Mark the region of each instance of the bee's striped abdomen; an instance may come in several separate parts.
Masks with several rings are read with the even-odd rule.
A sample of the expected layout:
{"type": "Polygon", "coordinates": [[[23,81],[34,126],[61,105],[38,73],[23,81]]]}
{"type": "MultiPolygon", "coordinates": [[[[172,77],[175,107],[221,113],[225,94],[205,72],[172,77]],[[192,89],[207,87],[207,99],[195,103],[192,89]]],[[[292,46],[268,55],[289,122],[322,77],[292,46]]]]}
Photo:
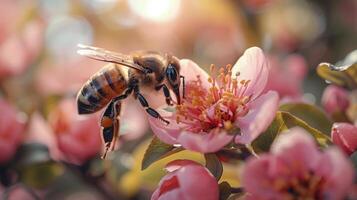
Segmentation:
{"type": "Polygon", "coordinates": [[[121,94],[127,87],[127,82],[125,78],[124,74],[117,65],[113,64],[109,64],[95,74],[87,81],[79,92],[77,96],[78,114],[86,114],[93,113],[101,109],[108,104],[111,99],[121,94]]]}

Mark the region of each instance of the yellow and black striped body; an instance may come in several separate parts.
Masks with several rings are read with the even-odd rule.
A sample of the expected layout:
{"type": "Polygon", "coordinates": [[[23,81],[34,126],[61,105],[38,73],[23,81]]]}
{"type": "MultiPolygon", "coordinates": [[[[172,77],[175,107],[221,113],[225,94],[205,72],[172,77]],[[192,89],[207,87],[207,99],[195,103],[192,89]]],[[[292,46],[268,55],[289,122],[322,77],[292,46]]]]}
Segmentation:
{"type": "Polygon", "coordinates": [[[113,98],[122,94],[124,90],[128,87],[128,82],[124,72],[123,67],[116,64],[108,64],[99,71],[92,76],[83,86],[79,92],[77,96],[78,114],[88,114],[96,112],[105,107],[113,98]]]}

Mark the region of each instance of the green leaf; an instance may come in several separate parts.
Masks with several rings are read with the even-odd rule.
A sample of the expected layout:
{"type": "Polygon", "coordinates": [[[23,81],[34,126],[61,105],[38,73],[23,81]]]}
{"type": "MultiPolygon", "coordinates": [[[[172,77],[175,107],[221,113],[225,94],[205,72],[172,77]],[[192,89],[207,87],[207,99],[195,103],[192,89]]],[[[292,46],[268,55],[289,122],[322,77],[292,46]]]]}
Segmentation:
{"type": "Polygon", "coordinates": [[[142,164],[141,169],[144,170],[156,161],[157,161],[168,156],[181,151],[184,149],[182,148],[176,148],[172,145],[167,144],[161,141],[156,137],[153,137],[153,138],[144,155],[144,157],[142,161],[142,164]]]}
{"type": "Polygon", "coordinates": [[[19,172],[21,181],[28,185],[32,187],[38,188],[42,188],[47,186],[58,177],[63,174],[63,166],[51,160],[48,149],[45,145],[38,143],[25,143],[20,146],[17,152],[18,160],[15,165],[15,167],[19,172]]]}
{"type": "Polygon", "coordinates": [[[212,153],[209,153],[204,155],[206,162],[206,167],[212,174],[216,179],[218,181],[219,181],[222,175],[223,171],[223,167],[221,162],[218,158],[216,154],[212,153]]]}
{"type": "Polygon", "coordinates": [[[20,177],[23,182],[28,185],[32,187],[38,188],[42,188],[46,187],[51,183],[58,177],[63,174],[64,168],[63,170],[63,166],[56,163],[52,161],[49,161],[49,162],[33,164],[22,168],[20,172],[20,177]]]}
{"type": "Polygon", "coordinates": [[[299,118],[304,121],[310,126],[316,129],[329,136],[331,131],[332,126],[332,122],[330,120],[321,109],[315,106],[310,104],[300,103],[291,103],[280,106],[280,111],[285,111],[299,118]]]}
{"type": "Polygon", "coordinates": [[[225,181],[219,184],[219,200],[227,200],[228,198],[231,194],[231,187],[229,183],[225,181]]]}
{"type": "Polygon", "coordinates": [[[291,128],[298,126],[305,129],[309,133],[314,137],[316,141],[320,146],[324,148],[331,144],[330,138],[318,130],[310,126],[305,122],[297,117],[287,112],[282,111],[278,111],[273,121],[266,131],[260,135],[257,139],[252,142],[252,146],[253,150],[257,153],[268,152],[272,144],[278,135],[291,128]]]}
{"type": "Polygon", "coordinates": [[[339,62],[334,65],[329,63],[322,63],[318,65],[317,70],[318,75],[327,81],[340,86],[345,87],[352,89],[356,89],[357,87],[357,50],[354,50],[354,51],[347,55],[345,59],[344,60],[339,62]]]}

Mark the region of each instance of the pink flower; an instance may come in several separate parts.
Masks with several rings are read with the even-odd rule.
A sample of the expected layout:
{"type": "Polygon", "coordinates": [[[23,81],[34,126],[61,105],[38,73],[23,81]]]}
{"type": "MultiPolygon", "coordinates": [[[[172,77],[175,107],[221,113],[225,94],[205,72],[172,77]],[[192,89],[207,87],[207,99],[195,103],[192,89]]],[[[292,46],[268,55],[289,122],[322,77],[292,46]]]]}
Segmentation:
{"type": "Polygon", "coordinates": [[[4,0],[1,3],[0,13],[2,14],[0,21],[0,79],[23,73],[39,55],[42,44],[44,26],[40,19],[27,19],[24,22],[23,14],[29,11],[30,7],[24,2],[4,0]]]}
{"type": "Polygon", "coordinates": [[[31,115],[31,117],[28,123],[27,134],[25,139],[27,142],[31,142],[40,143],[47,146],[49,150],[52,159],[57,160],[62,160],[63,156],[57,145],[57,139],[49,123],[43,117],[40,113],[36,112],[31,115]]]}
{"type": "Polygon", "coordinates": [[[186,82],[186,97],[181,105],[176,106],[176,112],[169,112],[162,109],[160,113],[171,123],[167,126],[156,119],[149,119],[153,131],[159,139],[169,144],[180,144],[185,148],[191,150],[205,153],[212,152],[216,152],[227,144],[235,137],[235,143],[247,144],[251,142],[263,132],[269,125],[273,119],[278,106],[278,96],[276,92],[270,91],[262,95],[261,94],[265,87],[269,75],[268,66],[262,50],[256,47],[253,47],[248,49],[233,67],[227,66],[226,70],[223,68],[216,70],[213,65],[211,68],[211,77],[192,61],[188,60],[181,60],[181,74],[185,76],[186,82]],[[234,135],[230,134],[233,130],[239,134],[234,135]]]}
{"type": "Polygon", "coordinates": [[[50,113],[49,120],[52,126],[57,138],[57,143],[60,150],[66,157],[69,161],[75,163],[80,164],[84,162],[93,157],[101,151],[102,145],[102,141],[100,135],[99,119],[97,115],[79,116],[77,113],[75,99],[66,99],[61,101],[56,109],[50,113]]]}
{"type": "Polygon", "coordinates": [[[292,54],[282,60],[275,56],[269,56],[270,68],[270,72],[268,81],[266,86],[265,91],[274,90],[278,92],[281,99],[282,98],[297,99],[301,98],[302,94],[302,83],[305,76],[307,72],[307,67],[306,63],[304,59],[301,55],[296,54],[292,54]]]}
{"type": "Polygon", "coordinates": [[[206,168],[199,164],[193,161],[187,160],[177,160],[173,161],[166,166],[166,169],[169,173],[160,180],[159,186],[154,192],[150,200],[198,200],[202,199],[207,200],[217,200],[219,197],[218,184],[216,180],[210,172],[206,168]]]}
{"type": "Polygon", "coordinates": [[[354,172],[351,164],[339,149],[332,147],[324,152],[320,152],[313,139],[306,131],[300,128],[293,128],[288,132],[280,136],[272,146],[269,154],[263,154],[258,158],[253,158],[247,161],[242,173],[243,186],[249,194],[248,199],[262,200],[303,199],[325,199],[342,200],[347,194],[353,182],[354,172]]]}
{"type": "Polygon", "coordinates": [[[351,124],[345,123],[334,123],[333,125],[331,134],[333,143],[339,146],[343,151],[349,155],[353,154],[357,149],[357,127],[351,124]]]}
{"type": "Polygon", "coordinates": [[[330,114],[330,115],[335,113],[338,112],[345,112],[349,106],[350,102],[348,96],[349,96],[348,92],[344,89],[338,86],[333,85],[329,85],[324,90],[321,103],[326,112],[330,114]]]}
{"type": "Polygon", "coordinates": [[[54,64],[50,60],[46,60],[42,65],[37,75],[35,83],[36,89],[40,94],[45,95],[59,95],[77,92],[86,81],[101,68],[104,66],[103,63],[84,58],[82,59],[70,60],[63,60],[59,61],[54,64]]]}
{"type": "Polygon", "coordinates": [[[15,153],[17,148],[20,144],[22,140],[23,136],[25,123],[23,117],[21,117],[14,107],[13,107],[3,99],[0,99],[0,111],[1,109],[0,119],[0,164],[5,162],[9,160],[15,153]]]}

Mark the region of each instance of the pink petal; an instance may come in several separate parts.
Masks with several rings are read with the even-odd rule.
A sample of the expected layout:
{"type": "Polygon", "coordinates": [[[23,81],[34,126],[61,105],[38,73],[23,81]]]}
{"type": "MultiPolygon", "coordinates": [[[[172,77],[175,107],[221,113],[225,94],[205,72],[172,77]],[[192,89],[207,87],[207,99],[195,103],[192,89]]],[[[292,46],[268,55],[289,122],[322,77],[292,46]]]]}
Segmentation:
{"type": "Polygon", "coordinates": [[[240,74],[237,80],[250,80],[250,82],[245,93],[246,96],[253,95],[252,100],[259,96],[264,89],[268,79],[269,71],[268,63],[261,49],[257,47],[252,47],[247,49],[234,66],[232,70],[232,74],[233,78],[238,72],[240,74]]]}
{"type": "Polygon", "coordinates": [[[200,165],[200,164],[191,160],[175,160],[167,164],[165,168],[168,172],[172,172],[176,170],[181,168],[182,167],[190,165],[200,165]]]}
{"type": "Polygon", "coordinates": [[[242,184],[246,191],[252,195],[252,199],[276,199],[279,195],[278,191],[274,191],[274,188],[272,184],[272,179],[275,178],[270,176],[267,172],[271,170],[271,169],[275,167],[272,163],[277,158],[266,154],[262,154],[259,159],[253,158],[249,159],[244,166],[243,170],[241,174],[242,176],[242,184]]]}
{"type": "MultiPolygon", "coordinates": [[[[324,185],[323,193],[330,199],[343,199],[349,191],[352,185],[354,177],[354,170],[351,164],[347,158],[339,149],[335,148],[331,148],[326,151],[324,155],[325,159],[330,161],[331,169],[327,177],[325,177],[326,182],[324,185]]],[[[326,162],[321,162],[320,166],[326,165],[328,163],[326,162]]]]}
{"type": "Polygon", "coordinates": [[[278,155],[280,160],[284,160],[285,165],[291,166],[289,170],[293,172],[297,175],[306,171],[313,169],[318,169],[319,165],[318,162],[320,153],[317,149],[316,143],[312,137],[302,128],[297,127],[291,129],[284,134],[281,135],[276,139],[271,148],[271,153],[278,155]]]}
{"type": "Polygon", "coordinates": [[[237,123],[241,130],[241,136],[236,136],[235,142],[245,144],[252,142],[256,138],[264,131],[266,130],[275,117],[278,106],[279,99],[278,94],[274,91],[269,91],[269,92],[261,96],[252,102],[249,106],[249,113],[245,116],[238,119],[237,123]]]}
{"type": "Polygon", "coordinates": [[[345,123],[334,123],[333,127],[332,128],[332,134],[331,132],[333,142],[344,150],[347,154],[351,154],[357,150],[357,127],[351,124],[345,123]]]}
{"type": "Polygon", "coordinates": [[[177,139],[179,136],[181,132],[180,126],[178,125],[177,124],[175,119],[173,119],[173,113],[165,111],[166,110],[160,109],[158,111],[162,117],[163,117],[170,122],[168,126],[163,122],[157,119],[150,116],[149,116],[148,120],[152,130],[155,135],[162,141],[168,144],[178,144],[177,139]]]}
{"type": "Polygon", "coordinates": [[[194,133],[186,131],[182,132],[178,139],[178,142],[186,149],[203,153],[207,153],[216,152],[222,148],[226,145],[233,139],[233,135],[228,135],[225,131],[218,129],[214,129],[216,130],[213,130],[208,133],[194,133]]]}
{"type": "Polygon", "coordinates": [[[178,170],[178,177],[182,192],[184,198],[181,199],[188,200],[215,200],[219,199],[219,194],[217,181],[213,176],[207,169],[202,166],[196,165],[191,165],[185,167],[178,170]]]}
{"type": "Polygon", "coordinates": [[[163,177],[159,183],[159,187],[156,189],[152,195],[151,200],[178,200],[183,199],[183,195],[182,193],[183,191],[179,188],[181,187],[173,188],[168,188],[167,185],[169,184],[168,182],[174,178],[177,178],[177,172],[172,172],[174,173],[170,173],[163,177]]]}
{"type": "Polygon", "coordinates": [[[184,76],[185,77],[185,81],[189,82],[190,81],[195,81],[197,80],[197,76],[199,76],[202,82],[202,86],[205,88],[209,88],[210,85],[208,81],[209,76],[208,73],[201,68],[194,62],[192,60],[186,59],[181,59],[180,62],[181,67],[180,74],[184,76]]]}

